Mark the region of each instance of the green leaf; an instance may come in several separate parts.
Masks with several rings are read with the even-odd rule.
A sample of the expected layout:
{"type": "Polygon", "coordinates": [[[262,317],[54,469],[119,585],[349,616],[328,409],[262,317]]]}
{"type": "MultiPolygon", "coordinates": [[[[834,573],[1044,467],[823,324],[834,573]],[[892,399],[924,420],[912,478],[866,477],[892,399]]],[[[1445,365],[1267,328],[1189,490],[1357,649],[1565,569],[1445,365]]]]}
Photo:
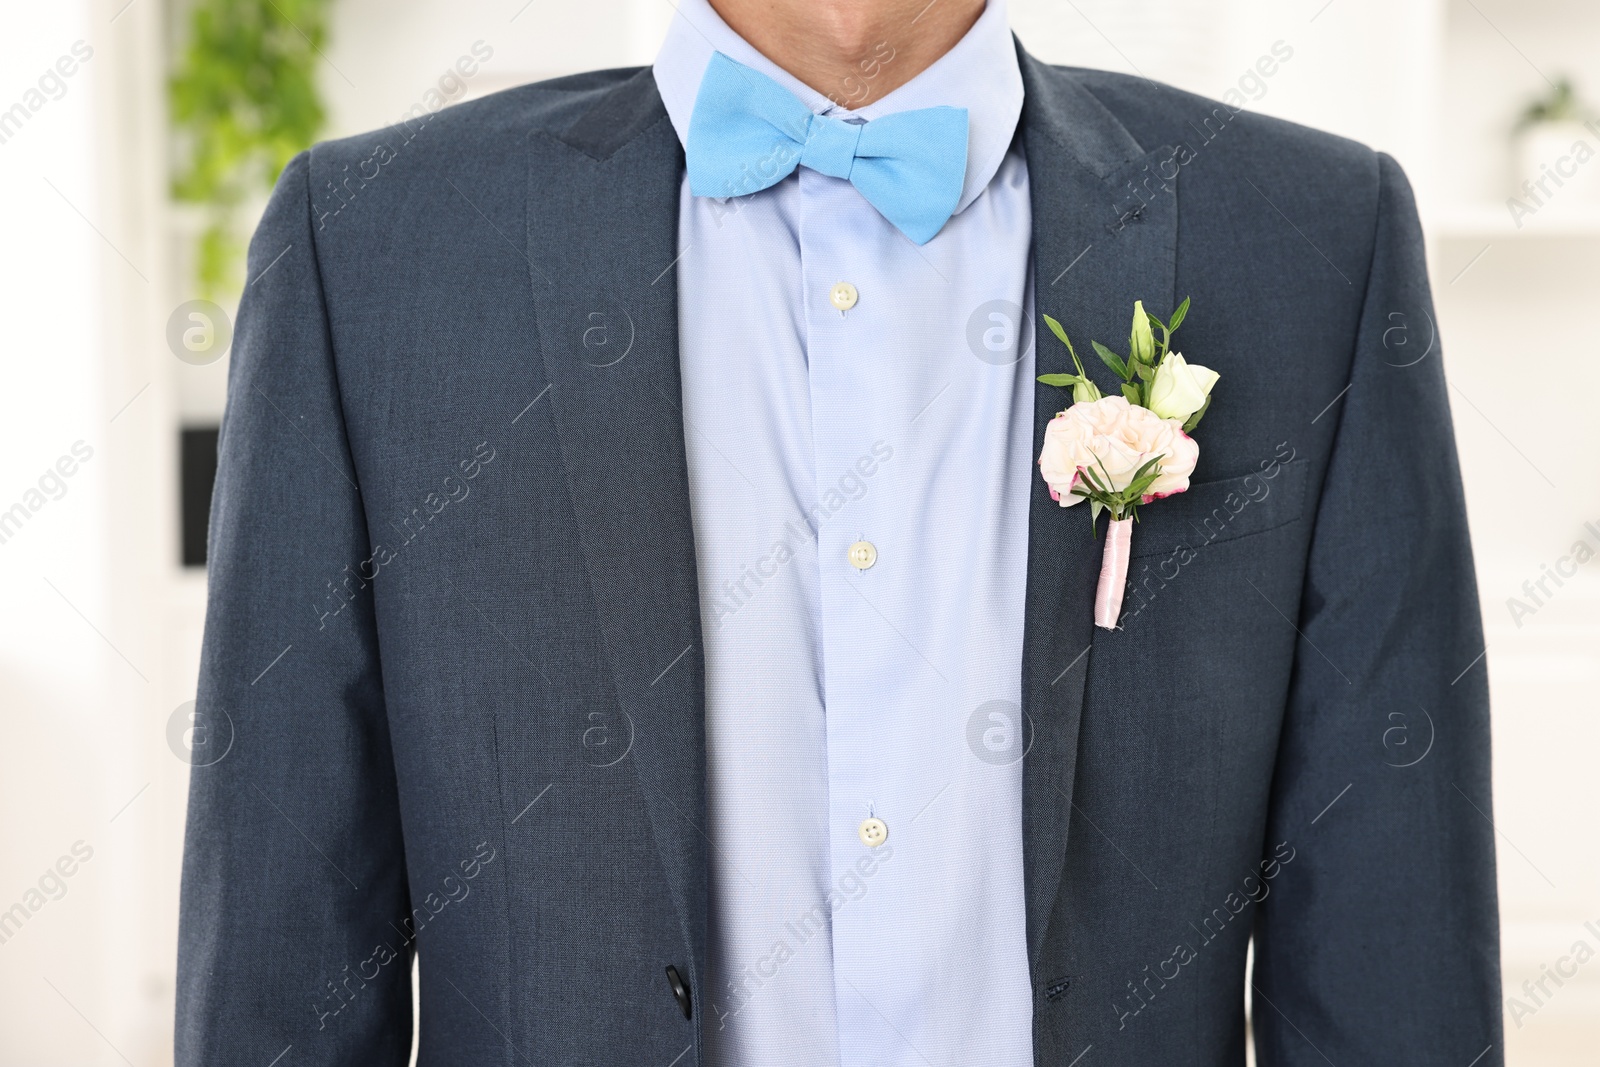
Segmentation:
{"type": "Polygon", "coordinates": [[[1086,372],[1069,338],[1061,324],[1052,317],[1047,314],[1042,316],[1051,330],[1067,347],[1075,366],[1078,376],[1087,382],[1086,372]]]}
{"type": "Polygon", "coordinates": [[[1147,364],[1136,364],[1134,369],[1138,377],[1143,381],[1148,382],[1153,381],[1155,374],[1156,368],[1147,364]]]}
{"type": "Polygon", "coordinates": [[[1212,400],[1212,396],[1208,394],[1202,406],[1187,419],[1183,425],[1182,429],[1186,433],[1192,430],[1196,427],[1207,410],[1212,400]]]}
{"type": "Polygon", "coordinates": [[[1159,475],[1159,469],[1158,465],[1160,460],[1164,458],[1164,454],[1152,458],[1142,465],[1134,474],[1134,480],[1144,476],[1147,472],[1151,472],[1152,468],[1156,468],[1154,473],[1159,475]]]}
{"type": "Polygon", "coordinates": [[[1138,469],[1120,495],[1131,504],[1137,502],[1160,475],[1161,471],[1159,464],[1164,456],[1158,455],[1145,463],[1138,469]]]}
{"type": "Polygon", "coordinates": [[[1069,351],[1072,349],[1071,343],[1064,329],[1060,323],[1050,315],[1046,314],[1042,317],[1055,336],[1059,339],[1068,347],[1069,351]]]}
{"type": "Polygon", "coordinates": [[[1162,332],[1162,337],[1156,341],[1156,350],[1153,357],[1150,361],[1150,365],[1159,365],[1169,348],[1171,332],[1168,327],[1164,324],[1154,314],[1148,314],[1153,327],[1159,327],[1162,332]]]}
{"type": "Polygon", "coordinates": [[[1092,341],[1093,348],[1105,364],[1126,381],[1131,379],[1131,373],[1127,365],[1118,354],[1096,341],[1092,341]]]}
{"type": "Polygon", "coordinates": [[[1115,498],[1116,494],[1111,490],[1114,484],[1114,480],[1104,466],[1103,462],[1096,455],[1096,462],[1100,465],[1101,471],[1105,479],[1104,487],[1103,491],[1110,497],[1115,498]]]}
{"type": "Polygon", "coordinates": [[[1178,307],[1173,313],[1169,327],[1168,326],[1169,333],[1176,332],[1180,325],[1184,321],[1190,306],[1190,297],[1185,297],[1178,307]]]}
{"type": "Polygon", "coordinates": [[[1138,406],[1144,406],[1141,399],[1141,386],[1129,383],[1124,383],[1121,387],[1122,395],[1132,404],[1138,406]]]}
{"type": "Polygon", "coordinates": [[[1040,375],[1035,379],[1040,383],[1051,386],[1062,387],[1072,387],[1080,380],[1079,376],[1071,374],[1057,373],[1040,375]]]}
{"type": "Polygon", "coordinates": [[[1131,498],[1141,498],[1145,492],[1159,476],[1159,471],[1131,481],[1125,491],[1126,495],[1131,498]]]}

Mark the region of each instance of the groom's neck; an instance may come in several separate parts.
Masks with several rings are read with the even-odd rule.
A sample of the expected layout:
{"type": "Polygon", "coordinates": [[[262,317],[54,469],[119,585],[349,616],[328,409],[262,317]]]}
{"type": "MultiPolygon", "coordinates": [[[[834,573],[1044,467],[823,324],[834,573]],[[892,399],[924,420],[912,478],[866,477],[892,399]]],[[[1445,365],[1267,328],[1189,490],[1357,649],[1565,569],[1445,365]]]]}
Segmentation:
{"type": "Polygon", "coordinates": [[[909,81],[956,45],[985,9],[982,0],[712,0],[711,5],[730,27],[765,56],[810,87],[843,105],[854,109],[880,98],[909,81]]]}

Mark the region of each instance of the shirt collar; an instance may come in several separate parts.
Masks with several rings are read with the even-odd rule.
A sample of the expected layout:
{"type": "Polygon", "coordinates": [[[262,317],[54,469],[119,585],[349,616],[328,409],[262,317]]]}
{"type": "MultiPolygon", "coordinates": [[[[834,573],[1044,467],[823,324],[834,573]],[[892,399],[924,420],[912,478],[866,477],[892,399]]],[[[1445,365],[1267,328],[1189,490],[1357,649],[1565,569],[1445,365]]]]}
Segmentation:
{"type": "Polygon", "coordinates": [[[1004,0],[988,0],[985,10],[965,36],[952,49],[909,82],[856,111],[846,110],[776,65],[730,28],[705,0],[677,0],[677,10],[654,65],[653,75],[666,109],[681,142],[686,142],[689,122],[704,71],[713,53],[717,51],[772,78],[791,92],[814,113],[872,119],[888,114],[935,106],[966,107],[969,118],[968,157],[963,191],[955,212],[960,213],[988,186],[1010,147],[1021,112],[1024,92],[1016,51],[1007,22],[1004,0]]]}

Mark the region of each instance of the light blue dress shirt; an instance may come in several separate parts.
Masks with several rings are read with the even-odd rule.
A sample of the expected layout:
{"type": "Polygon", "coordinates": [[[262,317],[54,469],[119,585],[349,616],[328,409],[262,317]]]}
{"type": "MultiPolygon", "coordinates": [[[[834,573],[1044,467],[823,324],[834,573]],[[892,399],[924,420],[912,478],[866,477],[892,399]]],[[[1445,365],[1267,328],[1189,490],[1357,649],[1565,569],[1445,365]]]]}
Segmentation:
{"type": "MultiPolygon", "coordinates": [[[[681,193],[677,273],[686,442],[705,643],[710,866],[710,986],[702,993],[709,1062],[724,1067],[1019,1067],[1033,1063],[1021,828],[1021,669],[1029,488],[1034,472],[1031,215],[1025,160],[1014,142],[1024,89],[1002,2],[994,0],[955,48],[906,85],[877,100],[872,62],[833,98],[872,101],[852,114],[778,68],[731,30],[704,0],[682,0],[653,72],[679,139],[685,138],[701,75],[714,50],[775,78],[815,112],[863,118],[945,104],[970,111],[968,167],[956,215],[920,249],[888,223],[848,182],[805,168],[759,194],[723,201],[681,193]]],[[[877,63],[893,66],[894,41],[883,42],[877,63]]]]}

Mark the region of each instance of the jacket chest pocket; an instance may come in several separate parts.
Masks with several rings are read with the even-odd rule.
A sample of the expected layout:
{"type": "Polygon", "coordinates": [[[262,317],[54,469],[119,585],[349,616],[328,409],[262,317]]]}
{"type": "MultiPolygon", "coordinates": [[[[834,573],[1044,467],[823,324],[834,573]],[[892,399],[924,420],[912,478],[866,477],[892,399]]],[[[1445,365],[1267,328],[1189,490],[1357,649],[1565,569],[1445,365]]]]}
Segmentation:
{"type": "Polygon", "coordinates": [[[1270,531],[1298,520],[1302,516],[1309,463],[1292,459],[1240,477],[1193,483],[1186,492],[1143,507],[1133,535],[1132,559],[1169,556],[1185,547],[1196,550],[1209,545],[1270,531]]]}

